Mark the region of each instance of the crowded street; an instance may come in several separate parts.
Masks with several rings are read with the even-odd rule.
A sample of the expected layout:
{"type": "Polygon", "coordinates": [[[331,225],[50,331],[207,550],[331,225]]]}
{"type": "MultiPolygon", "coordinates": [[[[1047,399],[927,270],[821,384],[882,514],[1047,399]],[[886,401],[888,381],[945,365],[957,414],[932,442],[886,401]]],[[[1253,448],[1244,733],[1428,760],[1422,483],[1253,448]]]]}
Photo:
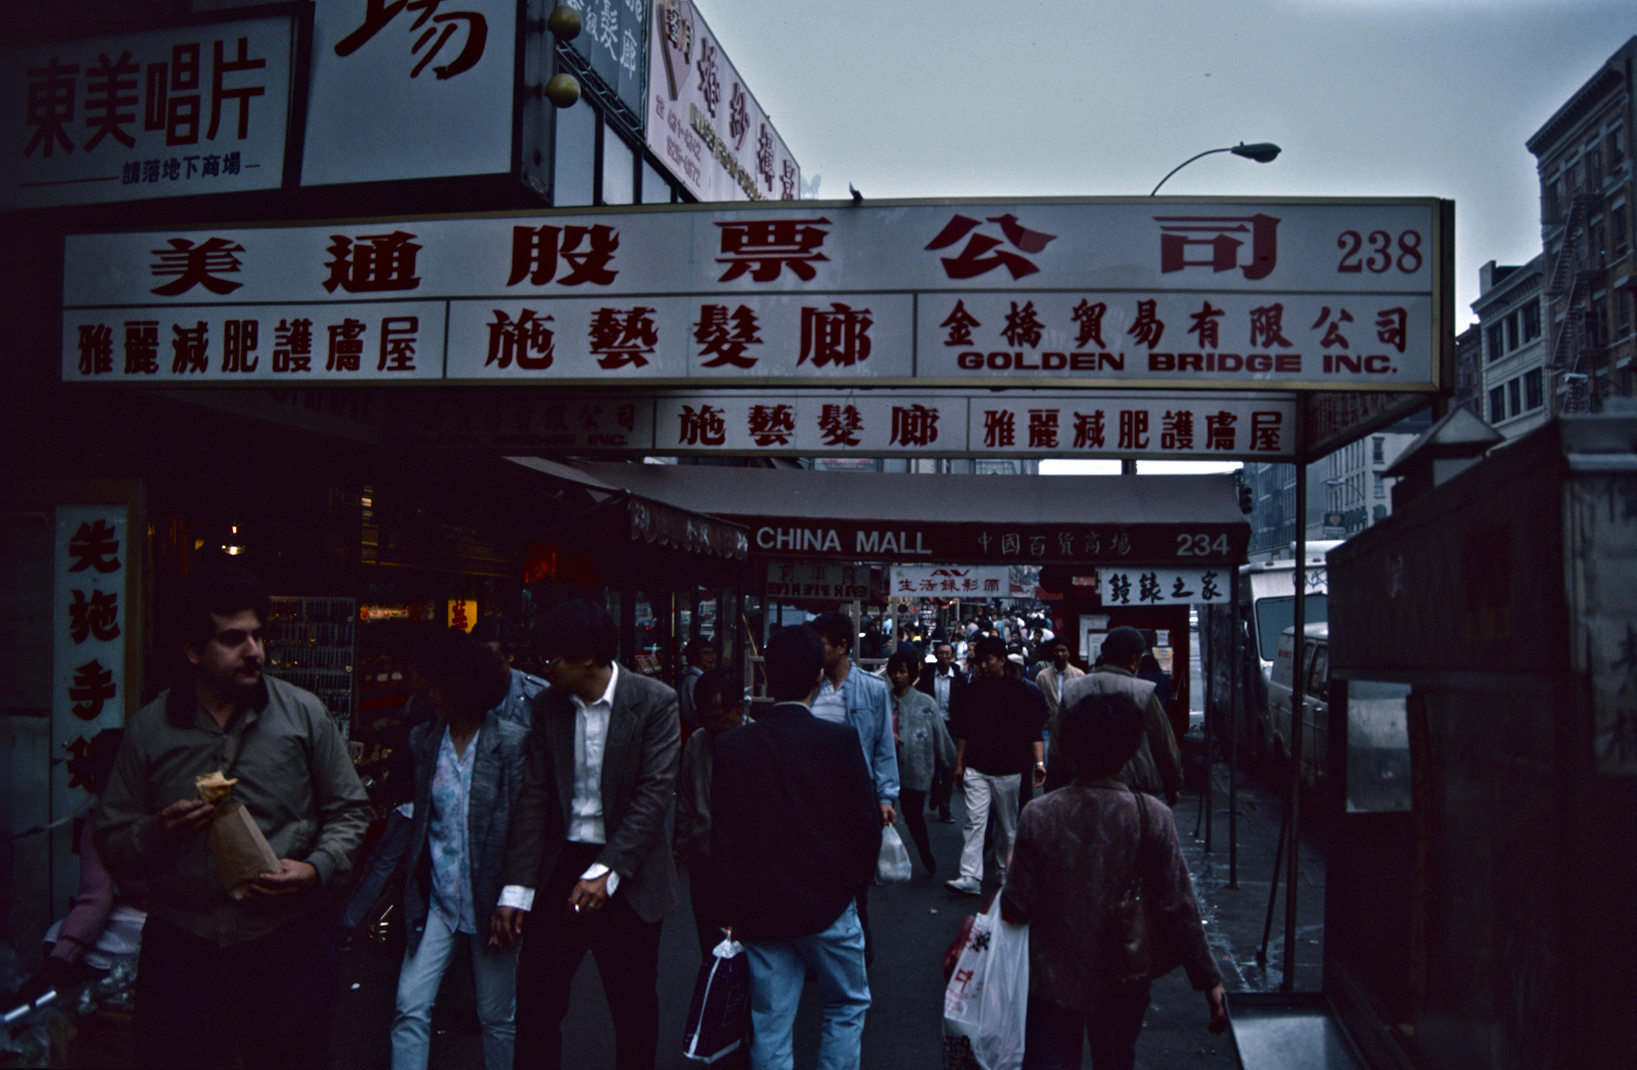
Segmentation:
{"type": "MultiPolygon", "coordinates": [[[[869,971],[872,999],[863,1039],[863,1070],[939,1066],[941,1061],[944,982],[939,964],[964,915],[974,913],[985,899],[954,894],[943,883],[959,853],[964,806],[958,794],[953,805],[954,823],[928,822],[940,871],[930,878],[919,869],[909,883],[873,886],[869,894],[876,957],[869,971]]],[[[1279,830],[1280,796],[1254,781],[1239,784],[1238,890],[1229,889],[1227,767],[1218,764],[1211,853],[1204,852],[1204,829],[1198,830],[1200,795],[1187,793],[1175,808],[1175,822],[1232,1002],[1233,993],[1278,991],[1283,959],[1283,925],[1274,924],[1264,970],[1257,963],[1279,830]]],[[[342,985],[332,1044],[333,1066],[382,1070],[390,1064],[388,1037],[399,963],[363,941],[355,940],[342,954],[342,985]]],[[[1204,1002],[1179,971],[1158,982],[1137,1048],[1138,1068],[1198,1067],[1207,1070],[1240,1066],[1231,1037],[1210,1035],[1204,1002]]],[[[665,919],[660,954],[660,1070],[675,1070],[692,1065],[682,1054],[683,1029],[699,963],[686,899],[665,919]]],[[[483,1064],[469,971],[450,968],[435,1012],[431,1065],[456,1070],[476,1070],[483,1064]]],[[[564,1050],[574,1054],[568,1065],[584,1070],[613,1066],[613,1039],[594,964],[588,958],[576,975],[571,1012],[564,1026],[564,1050]]],[[[1301,843],[1300,944],[1297,950],[1297,988],[1314,986],[1322,956],[1323,860],[1318,842],[1301,843]]],[[[812,1065],[818,1046],[818,1003],[809,986],[796,1029],[798,1065],[812,1065]]],[[[988,883],[984,898],[998,886],[988,883]]]]}

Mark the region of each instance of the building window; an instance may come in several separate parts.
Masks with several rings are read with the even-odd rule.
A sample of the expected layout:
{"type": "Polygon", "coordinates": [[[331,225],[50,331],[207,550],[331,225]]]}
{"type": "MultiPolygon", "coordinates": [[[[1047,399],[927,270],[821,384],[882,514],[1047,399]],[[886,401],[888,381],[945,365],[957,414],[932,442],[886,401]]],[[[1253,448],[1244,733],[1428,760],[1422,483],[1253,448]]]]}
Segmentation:
{"type": "Polygon", "coordinates": [[[634,203],[637,177],[634,153],[611,125],[605,123],[602,133],[602,195],[600,203],[607,205],[624,205],[634,203]]]}
{"type": "Polygon", "coordinates": [[[1488,356],[1491,362],[1498,360],[1504,351],[1504,325],[1499,322],[1487,328],[1487,338],[1489,351],[1488,356]]]}
{"type": "Polygon", "coordinates": [[[1617,167],[1624,158],[1624,146],[1623,129],[1617,125],[1608,132],[1604,140],[1608,164],[1611,170],[1617,167]]]}
{"type": "Polygon", "coordinates": [[[1632,308],[1634,300],[1632,292],[1628,287],[1616,292],[1615,298],[1616,312],[1617,334],[1622,337],[1629,333],[1632,325],[1632,308]]]}
{"type": "Polygon", "coordinates": [[[1543,403],[1543,382],[1541,369],[1534,369],[1524,374],[1524,380],[1526,408],[1531,410],[1541,407],[1543,403]]]}
{"type": "Polygon", "coordinates": [[[1381,499],[1386,497],[1385,479],[1381,473],[1378,472],[1374,474],[1374,498],[1381,499]]]}
{"type": "Polygon", "coordinates": [[[1539,304],[1533,300],[1522,308],[1522,326],[1523,340],[1527,342],[1539,337],[1541,333],[1541,320],[1539,304]]]}
{"type": "Polygon", "coordinates": [[[1628,216],[1626,205],[1622,204],[1611,209],[1610,229],[1609,238],[1615,259],[1624,259],[1629,249],[1629,239],[1628,216]]]}
{"type": "Polygon", "coordinates": [[[1506,384],[1510,402],[1510,415],[1515,417],[1522,413],[1521,395],[1521,384],[1519,378],[1514,378],[1506,384]]]}
{"type": "Polygon", "coordinates": [[[1507,342],[1507,350],[1516,349],[1520,343],[1519,335],[1520,317],[1519,312],[1514,312],[1505,319],[1507,342]]]}
{"type": "Polygon", "coordinates": [[[1384,463],[1384,451],[1385,439],[1381,436],[1375,436],[1372,440],[1372,457],[1373,463],[1384,463]]]}
{"type": "Polygon", "coordinates": [[[554,111],[555,128],[552,204],[557,207],[589,206],[593,204],[597,161],[596,144],[599,121],[595,110],[582,102],[578,106],[554,111]]]}
{"type": "Polygon", "coordinates": [[[1491,389],[1489,393],[1489,405],[1490,411],[1489,418],[1490,424],[1497,424],[1505,420],[1505,391],[1503,386],[1498,386],[1491,389]]]}

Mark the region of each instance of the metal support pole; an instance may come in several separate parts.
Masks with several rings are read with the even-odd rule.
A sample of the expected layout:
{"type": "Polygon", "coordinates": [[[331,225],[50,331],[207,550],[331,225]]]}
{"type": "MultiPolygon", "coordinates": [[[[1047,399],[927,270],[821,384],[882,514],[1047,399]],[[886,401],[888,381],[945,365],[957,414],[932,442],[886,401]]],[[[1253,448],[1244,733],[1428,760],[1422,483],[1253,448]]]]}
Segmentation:
{"type": "Polygon", "coordinates": [[[1293,991],[1294,981],[1297,925],[1300,798],[1301,794],[1305,634],[1307,490],[1305,448],[1296,464],[1296,524],[1294,581],[1294,645],[1292,669],[1290,747],[1291,747],[1288,838],[1284,964],[1281,991],[1293,991]]]}
{"type": "Polygon", "coordinates": [[[1237,772],[1239,757],[1237,746],[1237,730],[1245,703],[1243,694],[1244,668],[1243,630],[1240,617],[1237,565],[1233,581],[1231,636],[1229,647],[1230,698],[1228,738],[1229,814],[1229,889],[1238,890],[1237,877],[1237,772]]]}

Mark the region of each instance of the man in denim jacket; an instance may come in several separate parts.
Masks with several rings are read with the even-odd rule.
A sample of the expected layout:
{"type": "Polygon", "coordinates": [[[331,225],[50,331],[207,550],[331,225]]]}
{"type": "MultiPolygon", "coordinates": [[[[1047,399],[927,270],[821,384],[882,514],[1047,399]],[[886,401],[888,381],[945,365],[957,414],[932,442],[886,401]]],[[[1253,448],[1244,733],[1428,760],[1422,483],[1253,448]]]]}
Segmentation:
{"type": "MultiPolygon", "coordinates": [[[[899,793],[899,776],[888,687],[885,679],[854,668],[849,657],[856,629],[849,615],[834,610],[820,615],[809,624],[818,634],[824,647],[824,677],[810,710],[818,718],[850,725],[858,732],[867,768],[874,783],[883,826],[896,824],[896,805],[899,793]]],[[[858,894],[857,911],[866,937],[866,961],[873,959],[873,944],[867,915],[867,886],[858,894]]]]}

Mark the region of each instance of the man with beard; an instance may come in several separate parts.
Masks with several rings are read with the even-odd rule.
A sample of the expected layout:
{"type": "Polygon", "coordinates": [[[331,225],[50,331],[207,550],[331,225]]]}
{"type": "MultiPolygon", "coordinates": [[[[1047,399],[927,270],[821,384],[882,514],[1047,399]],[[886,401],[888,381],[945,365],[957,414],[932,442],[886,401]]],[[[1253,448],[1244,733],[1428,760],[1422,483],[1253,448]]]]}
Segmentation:
{"type": "Polygon", "coordinates": [[[239,566],[204,566],[188,577],[183,590],[180,646],[186,662],[181,680],[130,719],[115,767],[95,814],[97,846],[110,871],[122,879],[145,878],[152,892],[138,968],[134,1021],[137,1064],[148,1068],[233,1066],[236,1055],[245,1067],[328,1066],[331,1010],[338,981],[334,925],[324,891],[346,876],[367,825],[369,803],[336,724],[315,695],[263,674],[263,631],[271,601],[254,576],[239,566]],[[219,806],[195,797],[195,779],[217,770],[236,781],[231,797],[246,808],[279,860],[277,870],[257,877],[241,900],[229,895],[214,867],[206,834],[219,806]]]}

